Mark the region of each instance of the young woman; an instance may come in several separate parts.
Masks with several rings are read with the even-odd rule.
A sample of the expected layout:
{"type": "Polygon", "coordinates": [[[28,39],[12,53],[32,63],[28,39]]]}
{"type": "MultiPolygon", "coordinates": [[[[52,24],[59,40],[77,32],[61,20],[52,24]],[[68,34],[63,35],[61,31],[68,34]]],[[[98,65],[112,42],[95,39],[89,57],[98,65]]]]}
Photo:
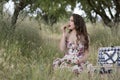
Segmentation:
{"type": "Polygon", "coordinates": [[[71,16],[68,24],[62,27],[62,35],[60,43],[60,50],[65,52],[65,54],[63,58],[57,58],[57,59],[53,61],[53,65],[54,69],[61,68],[66,68],[76,73],[79,73],[84,70],[85,67],[87,67],[87,61],[89,49],[89,42],[88,35],[85,23],[83,19],[80,15],[76,14],[72,14],[72,16],[71,16]]]}

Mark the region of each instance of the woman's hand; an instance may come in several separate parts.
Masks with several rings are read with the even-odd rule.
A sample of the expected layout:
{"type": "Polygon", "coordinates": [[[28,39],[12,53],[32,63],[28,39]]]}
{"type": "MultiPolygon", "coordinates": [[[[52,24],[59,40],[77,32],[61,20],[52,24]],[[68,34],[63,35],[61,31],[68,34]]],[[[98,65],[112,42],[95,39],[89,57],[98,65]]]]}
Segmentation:
{"type": "Polygon", "coordinates": [[[62,27],[61,28],[62,32],[65,33],[66,33],[66,30],[69,26],[69,24],[67,24],[62,27]]]}

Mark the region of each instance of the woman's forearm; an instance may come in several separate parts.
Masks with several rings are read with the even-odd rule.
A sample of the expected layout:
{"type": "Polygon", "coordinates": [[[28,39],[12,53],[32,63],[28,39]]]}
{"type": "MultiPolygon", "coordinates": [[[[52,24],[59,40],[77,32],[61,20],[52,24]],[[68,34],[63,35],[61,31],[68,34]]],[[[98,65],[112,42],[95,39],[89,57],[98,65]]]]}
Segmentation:
{"type": "Polygon", "coordinates": [[[67,34],[63,33],[60,41],[60,50],[63,51],[66,49],[66,35],[67,34]]]}
{"type": "Polygon", "coordinates": [[[62,36],[60,42],[60,49],[61,51],[65,51],[66,47],[66,42],[67,36],[68,34],[66,30],[69,25],[70,24],[67,24],[65,25],[61,28],[62,32],[62,36]]]}

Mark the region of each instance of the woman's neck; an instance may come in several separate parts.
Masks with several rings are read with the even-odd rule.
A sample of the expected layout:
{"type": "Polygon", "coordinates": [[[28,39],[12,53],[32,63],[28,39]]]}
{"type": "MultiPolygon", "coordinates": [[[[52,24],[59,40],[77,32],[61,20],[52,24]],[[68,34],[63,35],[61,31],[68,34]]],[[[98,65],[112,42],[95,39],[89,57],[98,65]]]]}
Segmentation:
{"type": "Polygon", "coordinates": [[[68,41],[76,44],[77,39],[76,34],[77,34],[76,30],[71,30],[70,35],[69,33],[68,41]]]}

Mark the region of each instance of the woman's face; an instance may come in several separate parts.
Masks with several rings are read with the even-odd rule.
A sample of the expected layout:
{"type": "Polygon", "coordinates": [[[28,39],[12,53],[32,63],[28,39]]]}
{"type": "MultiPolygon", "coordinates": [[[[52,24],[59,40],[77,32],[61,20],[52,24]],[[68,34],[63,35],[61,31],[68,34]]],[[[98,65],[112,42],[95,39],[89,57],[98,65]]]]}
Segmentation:
{"type": "Polygon", "coordinates": [[[73,16],[70,17],[69,25],[68,29],[72,30],[75,29],[74,20],[73,21],[73,16]]]}

